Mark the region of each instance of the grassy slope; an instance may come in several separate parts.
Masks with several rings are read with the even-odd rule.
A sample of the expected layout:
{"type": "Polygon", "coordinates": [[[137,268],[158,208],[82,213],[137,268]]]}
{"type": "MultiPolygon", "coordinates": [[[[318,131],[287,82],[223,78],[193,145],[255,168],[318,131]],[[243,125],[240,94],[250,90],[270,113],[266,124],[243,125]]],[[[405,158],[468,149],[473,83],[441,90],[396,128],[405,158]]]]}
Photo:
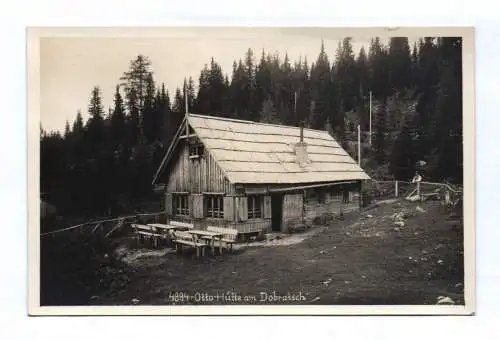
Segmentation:
{"type": "Polygon", "coordinates": [[[105,289],[95,293],[100,297],[92,300],[92,304],[130,304],[133,299],[138,299],[140,304],[171,304],[170,294],[183,292],[192,295],[197,292],[214,294],[232,291],[242,296],[253,295],[259,299],[259,292],[284,294],[301,292],[308,300],[303,303],[330,304],[435,304],[439,295],[449,296],[458,303],[463,304],[463,257],[461,222],[446,221],[447,216],[438,202],[427,202],[419,205],[427,211],[423,213],[415,211],[416,204],[399,201],[391,204],[382,204],[360,214],[355,213],[296,244],[287,246],[246,247],[234,253],[196,261],[187,254],[179,257],[171,253],[155,258],[142,258],[130,274],[128,283],[119,288],[105,289]],[[405,227],[398,227],[393,224],[392,214],[403,209],[411,211],[405,227]]]}

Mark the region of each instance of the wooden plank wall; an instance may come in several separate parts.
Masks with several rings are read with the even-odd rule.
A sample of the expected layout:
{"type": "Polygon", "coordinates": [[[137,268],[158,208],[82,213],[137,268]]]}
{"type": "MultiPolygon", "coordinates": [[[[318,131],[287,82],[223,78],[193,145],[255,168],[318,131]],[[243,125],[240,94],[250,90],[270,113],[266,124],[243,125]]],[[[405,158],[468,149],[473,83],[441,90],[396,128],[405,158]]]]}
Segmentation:
{"type": "Polygon", "coordinates": [[[166,219],[177,221],[189,223],[193,223],[196,229],[205,230],[208,226],[212,226],[235,229],[242,233],[249,233],[258,232],[262,230],[267,232],[271,230],[271,219],[257,219],[238,222],[228,221],[221,219],[212,219],[208,218],[202,219],[195,219],[191,217],[181,216],[170,216],[166,219]]]}
{"type": "Polygon", "coordinates": [[[342,202],[342,194],[325,193],[324,200],[320,202],[318,197],[306,197],[304,207],[304,217],[305,223],[311,225],[316,218],[326,218],[330,216],[335,216],[339,215],[341,211],[345,213],[353,211],[359,210],[359,195],[358,191],[351,191],[350,194],[351,201],[346,204],[342,202]]]}
{"type": "Polygon", "coordinates": [[[185,141],[181,141],[178,148],[177,153],[174,157],[172,164],[166,172],[167,176],[167,192],[187,192],[192,193],[215,192],[223,192],[227,194],[234,194],[234,185],[229,182],[225,177],[223,172],[218,166],[212,156],[205,150],[204,156],[193,160],[189,158],[189,148],[185,141]]]}
{"type": "Polygon", "coordinates": [[[291,228],[299,224],[303,223],[304,211],[304,207],[303,194],[285,194],[283,200],[283,211],[282,224],[281,228],[282,232],[287,232],[291,228]]]}

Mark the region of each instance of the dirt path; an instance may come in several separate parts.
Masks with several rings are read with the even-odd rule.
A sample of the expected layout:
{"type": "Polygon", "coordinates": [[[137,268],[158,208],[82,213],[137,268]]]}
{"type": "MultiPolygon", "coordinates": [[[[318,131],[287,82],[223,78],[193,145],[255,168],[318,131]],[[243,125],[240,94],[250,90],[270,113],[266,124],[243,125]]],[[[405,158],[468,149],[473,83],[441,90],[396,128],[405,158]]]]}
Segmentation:
{"type": "Polygon", "coordinates": [[[188,255],[178,256],[170,250],[132,250],[122,247],[118,252],[125,263],[132,268],[128,284],[121,288],[102,292],[92,300],[90,304],[135,304],[162,305],[166,304],[267,303],[342,304],[435,304],[439,296],[449,296],[457,303],[463,303],[463,251],[461,239],[461,229],[456,222],[447,222],[439,203],[431,202],[421,204],[422,211],[417,211],[415,203],[399,202],[378,205],[368,211],[350,216],[327,227],[315,227],[306,232],[277,240],[238,246],[234,253],[197,260],[188,255]],[[394,225],[399,212],[404,226],[394,225]]]}

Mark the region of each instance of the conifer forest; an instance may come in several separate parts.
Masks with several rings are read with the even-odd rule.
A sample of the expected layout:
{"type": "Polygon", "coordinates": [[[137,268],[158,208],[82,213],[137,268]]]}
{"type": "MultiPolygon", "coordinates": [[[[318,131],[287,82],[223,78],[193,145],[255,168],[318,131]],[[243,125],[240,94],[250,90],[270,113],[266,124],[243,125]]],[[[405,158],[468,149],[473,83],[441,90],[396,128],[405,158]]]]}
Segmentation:
{"type": "Polygon", "coordinates": [[[41,130],[40,187],[42,199],[57,207],[58,213],[65,216],[114,216],[134,211],[140,202],[150,199],[154,191],[151,181],[186,111],[193,113],[296,126],[302,123],[308,128],[326,130],[356,159],[358,150],[358,123],[361,129],[361,167],[375,180],[389,179],[411,180],[416,170],[422,171],[425,180],[444,181],[460,184],[463,176],[462,135],[462,40],[455,37],[423,37],[411,45],[406,37],[392,37],[386,45],[374,37],[369,45],[354,53],[351,38],[343,38],[336,51],[327,51],[319,40],[317,58],[290,60],[288,56],[249,49],[239,60],[234,60],[231,70],[223,70],[215,58],[209,59],[196,80],[188,76],[176,89],[155,82],[154,66],[146,55],[139,54],[130,63],[129,69],[118,75],[113,104],[109,109],[105,109],[99,84],[80,95],[89,97],[87,112],[90,119],[84,120],[82,112],[75,108],[74,121],[67,123],[63,132],[41,130]],[[370,97],[372,114],[372,133],[370,139],[370,97]]]}

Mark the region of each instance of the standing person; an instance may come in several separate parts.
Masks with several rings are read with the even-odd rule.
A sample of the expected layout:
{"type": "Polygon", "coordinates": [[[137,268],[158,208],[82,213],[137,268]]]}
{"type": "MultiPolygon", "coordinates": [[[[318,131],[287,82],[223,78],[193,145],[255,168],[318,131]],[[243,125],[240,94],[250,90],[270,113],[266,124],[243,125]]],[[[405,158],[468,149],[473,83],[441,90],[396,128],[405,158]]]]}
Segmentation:
{"type": "Polygon", "coordinates": [[[412,183],[416,183],[417,187],[417,194],[419,198],[421,198],[420,193],[420,183],[422,180],[422,178],[418,171],[417,171],[415,175],[412,180],[412,183]]]}

